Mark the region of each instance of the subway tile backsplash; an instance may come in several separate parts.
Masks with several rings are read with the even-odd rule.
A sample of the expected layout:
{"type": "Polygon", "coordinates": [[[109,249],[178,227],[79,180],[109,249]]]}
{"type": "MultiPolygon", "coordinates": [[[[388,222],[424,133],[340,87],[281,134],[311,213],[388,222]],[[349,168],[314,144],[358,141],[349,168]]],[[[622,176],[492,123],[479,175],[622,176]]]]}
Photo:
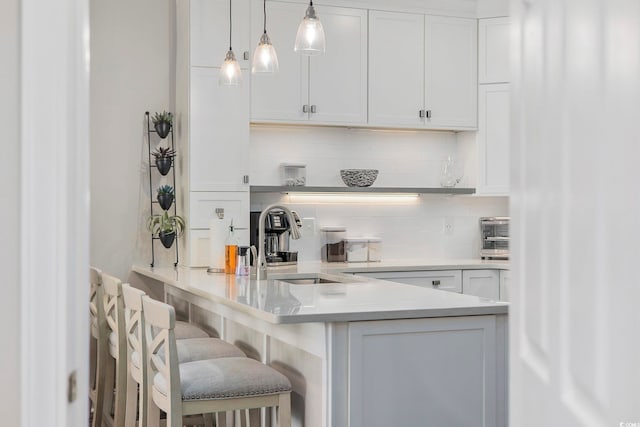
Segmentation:
{"type": "MultiPolygon", "coordinates": [[[[373,168],[381,170],[374,186],[385,187],[439,187],[442,160],[452,153],[463,164],[466,174],[459,186],[470,187],[475,186],[475,149],[467,142],[460,142],[452,132],[396,131],[379,131],[364,129],[322,128],[271,126],[252,126],[251,131],[251,185],[280,185],[279,165],[284,162],[307,163],[307,186],[344,186],[338,170],[345,168],[373,168]]],[[[416,202],[406,204],[310,203],[291,203],[289,196],[281,194],[251,194],[251,210],[261,210],[270,203],[283,203],[299,213],[301,218],[315,218],[316,233],[303,232],[302,240],[292,241],[292,250],[299,250],[301,260],[319,260],[321,241],[320,226],[341,225],[347,227],[349,237],[375,236],[382,238],[382,259],[413,258],[478,258],[480,245],[479,217],[508,215],[508,199],[504,197],[457,196],[422,194],[416,202]],[[445,233],[444,221],[453,222],[453,232],[445,233]]]]}

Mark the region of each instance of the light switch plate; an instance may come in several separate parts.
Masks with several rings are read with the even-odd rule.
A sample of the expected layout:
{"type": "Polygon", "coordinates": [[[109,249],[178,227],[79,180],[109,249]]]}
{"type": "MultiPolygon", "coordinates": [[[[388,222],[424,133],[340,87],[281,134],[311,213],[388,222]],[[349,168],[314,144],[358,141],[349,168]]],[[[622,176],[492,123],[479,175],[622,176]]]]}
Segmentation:
{"type": "Polygon", "coordinates": [[[309,218],[302,218],[302,225],[303,225],[302,229],[303,235],[315,235],[316,231],[316,218],[311,217],[309,218]]]}

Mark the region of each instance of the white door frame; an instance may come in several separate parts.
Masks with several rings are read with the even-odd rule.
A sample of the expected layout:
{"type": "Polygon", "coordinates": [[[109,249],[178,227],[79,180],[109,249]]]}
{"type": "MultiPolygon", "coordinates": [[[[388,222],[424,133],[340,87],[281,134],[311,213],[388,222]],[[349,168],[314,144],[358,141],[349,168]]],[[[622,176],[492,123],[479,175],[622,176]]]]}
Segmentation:
{"type": "Polygon", "coordinates": [[[88,0],[21,0],[21,189],[21,347],[21,426],[32,427],[45,425],[60,427],[87,425],[88,370],[88,302],[89,178],[88,169],[89,155],[89,29],[88,0]],[[67,401],[68,377],[73,371],[77,375],[77,396],[71,405],[67,401]]]}

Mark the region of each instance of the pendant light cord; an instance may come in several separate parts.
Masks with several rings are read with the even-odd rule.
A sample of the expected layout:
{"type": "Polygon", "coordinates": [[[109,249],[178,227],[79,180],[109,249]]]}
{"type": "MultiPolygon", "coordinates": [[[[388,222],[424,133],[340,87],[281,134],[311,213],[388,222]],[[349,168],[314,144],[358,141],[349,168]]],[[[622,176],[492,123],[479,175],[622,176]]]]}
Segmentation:
{"type": "Polygon", "coordinates": [[[229,49],[231,52],[232,48],[231,44],[232,36],[232,0],[229,0],[230,11],[229,16],[229,49]]]}
{"type": "Polygon", "coordinates": [[[264,25],[264,34],[266,34],[266,0],[263,0],[263,7],[264,25]]]}

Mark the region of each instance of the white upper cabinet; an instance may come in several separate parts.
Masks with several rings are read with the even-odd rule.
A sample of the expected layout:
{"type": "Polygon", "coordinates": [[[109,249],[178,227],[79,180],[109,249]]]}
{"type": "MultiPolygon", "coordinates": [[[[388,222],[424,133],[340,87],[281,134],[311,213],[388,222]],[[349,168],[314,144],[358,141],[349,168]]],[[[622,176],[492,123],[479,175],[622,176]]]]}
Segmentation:
{"type": "Polygon", "coordinates": [[[422,127],[437,129],[474,129],[477,125],[477,22],[473,19],[429,16],[404,13],[371,11],[369,18],[369,56],[369,124],[376,126],[422,127]]]}
{"type": "Polygon", "coordinates": [[[369,122],[374,125],[389,126],[422,126],[422,121],[418,114],[424,104],[424,49],[422,41],[424,40],[424,15],[375,11],[369,12],[369,122]]]}
{"type": "Polygon", "coordinates": [[[425,110],[430,111],[429,117],[425,118],[426,126],[438,128],[475,128],[477,124],[477,20],[473,19],[431,16],[427,15],[425,19],[425,110]]]}
{"type": "Polygon", "coordinates": [[[477,193],[481,195],[509,195],[510,141],[510,97],[509,84],[479,85],[479,122],[477,138],[478,144],[478,172],[477,193]]]}
{"type": "Polygon", "coordinates": [[[243,181],[244,175],[248,175],[249,131],[249,96],[248,81],[236,87],[222,86],[218,84],[219,68],[208,68],[192,67],[191,72],[190,99],[190,151],[189,178],[191,191],[242,191],[248,187],[243,181]]]}
{"type": "Polygon", "coordinates": [[[509,52],[510,48],[509,37],[510,26],[508,17],[500,17],[502,18],[480,19],[478,28],[479,40],[478,79],[480,84],[495,83],[506,83],[510,81],[510,57],[509,52]]]}
{"type": "MultiPolygon", "coordinates": [[[[314,57],[301,56],[292,50],[298,26],[304,15],[307,6],[293,3],[267,2],[267,30],[278,55],[280,72],[273,74],[252,74],[251,97],[251,121],[308,122],[346,124],[366,123],[367,115],[367,14],[367,10],[320,6],[316,6],[316,11],[325,29],[327,48],[325,54],[314,57]]],[[[254,26],[252,36],[257,43],[262,30],[261,26],[254,26]]],[[[253,8],[253,19],[262,18],[262,8],[253,8]]]]}
{"type": "MultiPolygon", "coordinates": [[[[190,66],[213,67],[220,67],[229,48],[229,0],[191,0],[190,5],[190,60],[190,66]]],[[[249,67],[249,53],[252,45],[249,39],[249,32],[250,0],[233,0],[232,7],[232,46],[241,68],[245,69],[249,67]]]]}

